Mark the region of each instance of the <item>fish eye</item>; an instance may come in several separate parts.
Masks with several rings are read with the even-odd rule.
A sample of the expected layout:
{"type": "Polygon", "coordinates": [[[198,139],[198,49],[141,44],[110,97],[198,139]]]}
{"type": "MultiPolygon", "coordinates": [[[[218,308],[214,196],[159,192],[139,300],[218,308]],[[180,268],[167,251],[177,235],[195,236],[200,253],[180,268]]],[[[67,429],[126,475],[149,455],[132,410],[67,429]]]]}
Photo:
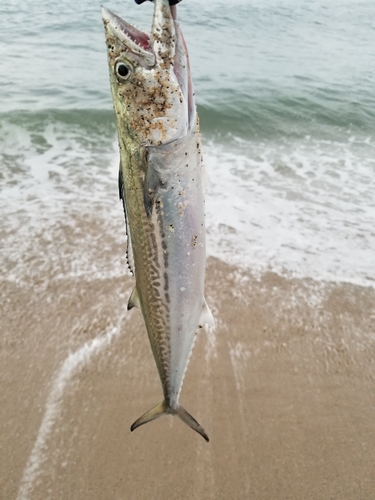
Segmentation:
{"type": "Polygon", "coordinates": [[[130,76],[133,70],[132,65],[128,64],[123,61],[118,61],[115,66],[115,72],[117,77],[119,81],[126,81],[130,76]]]}

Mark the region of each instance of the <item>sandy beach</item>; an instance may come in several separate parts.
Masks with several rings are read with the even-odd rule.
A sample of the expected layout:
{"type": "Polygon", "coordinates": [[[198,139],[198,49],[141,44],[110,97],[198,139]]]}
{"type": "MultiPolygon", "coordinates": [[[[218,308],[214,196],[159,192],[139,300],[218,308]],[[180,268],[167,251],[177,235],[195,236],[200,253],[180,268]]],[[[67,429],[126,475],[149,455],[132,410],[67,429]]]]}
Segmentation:
{"type": "Polygon", "coordinates": [[[182,391],[181,402],[202,424],[210,437],[209,444],[175,417],[165,417],[129,433],[132,422],[161,399],[160,384],[141,315],[138,310],[126,311],[127,298],[134,282],[130,276],[89,280],[71,277],[38,272],[37,256],[30,260],[30,277],[21,283],[1,281],[0,350],[1,367],[0,414],[0,489],[3,500],[162,499],[324,499],[369,500],[375,498],[375,428],[374,423],[375,333],[375,291],[371,288],[281,277],[271,272],[255,275],[212,258],[208,260],[206,294],[216,319],[216,330],[200,330],[182,391]]]}

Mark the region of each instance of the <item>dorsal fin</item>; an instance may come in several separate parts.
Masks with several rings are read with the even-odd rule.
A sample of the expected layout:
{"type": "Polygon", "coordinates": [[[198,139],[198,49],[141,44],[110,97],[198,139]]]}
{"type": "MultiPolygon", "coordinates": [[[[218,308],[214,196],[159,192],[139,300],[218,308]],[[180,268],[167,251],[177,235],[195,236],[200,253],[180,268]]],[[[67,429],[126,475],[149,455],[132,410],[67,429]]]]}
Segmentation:
{"type": "Polygon", "coordinates": [[[120,161],[119,175],[118,182],[119,192],[119,196],[122,201],[125,219],[125,223],[127,239],[127,248],[126,253],[128,266],[130,271],[134,276],[134,262],[133,251],[131,241],[130,231],[129,229],[126,209],[125,190],[122,173],[122,167],[120,161]]]}

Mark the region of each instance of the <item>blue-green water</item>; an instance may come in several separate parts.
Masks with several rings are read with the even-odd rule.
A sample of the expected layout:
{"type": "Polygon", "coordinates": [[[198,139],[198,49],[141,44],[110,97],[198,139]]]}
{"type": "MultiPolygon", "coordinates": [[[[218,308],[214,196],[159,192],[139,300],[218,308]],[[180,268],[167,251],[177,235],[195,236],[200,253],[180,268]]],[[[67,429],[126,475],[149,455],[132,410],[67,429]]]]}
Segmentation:
{"type": "MultiPolygon", "coordinates": [[[[184,0],[179,7],[179,17],[189,48],[197,102],[203,133],[205,158],[210,181],[207,196],[207,222],[210,254],[249,266],[290,271],[299,275],[374,284],[375,214],[375,5],[372,1],[262,0],[184,0]]],[[[118,157],[99,1],[38,1],[3,0],[0,6],[0,207],[2,215],[3,257],[12,270],[11,277],[18,280],[23,271],[19,263],[30,250],[36,235],[52,233],[57,221],[68,220],[73,224],[71,214],[96,212],[107,221],[106,230],[110,231],[111,221],[123,215],[116,199],[116,174],[118,157]]],[[[127,20],[145,29],[150,28],[153,6],[147,3],[137,7],[132,0],[112,0],[107,6],[127,20]]],[[[85,272],[87,262],[78,261],[73,266],[85,272]]]]}

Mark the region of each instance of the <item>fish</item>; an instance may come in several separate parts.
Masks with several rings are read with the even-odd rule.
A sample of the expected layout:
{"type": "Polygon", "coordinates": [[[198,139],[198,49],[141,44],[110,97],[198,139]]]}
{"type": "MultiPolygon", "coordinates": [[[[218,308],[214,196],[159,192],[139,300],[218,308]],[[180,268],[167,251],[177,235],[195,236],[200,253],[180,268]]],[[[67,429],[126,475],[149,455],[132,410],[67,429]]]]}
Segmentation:
{"type": "Polygon", "coordinates": [[[209,438],[203,428],[179,403],[180,392],[198,329],[205,324],[214,326],[214,319],[204,297],[206,250],[205,236],[204,183],[205,179],[200,129],[194,96],[187,47],[179,24],[172,14],[168,0],[155,0],[151,34],[134,27],[103,6],[102,15],[105,29],[111,90],[116,119],[120,154],[119,195],[123,203],[127,238],[127,258],[129,267],[135,278],[135,286],[129,298],[128,309],[137,307],[142,313],[163,390],[163,401],[137,419],[131,427],[131,431],[144,424],[166,414],[176,415],[208,442],[209,438]]]}

